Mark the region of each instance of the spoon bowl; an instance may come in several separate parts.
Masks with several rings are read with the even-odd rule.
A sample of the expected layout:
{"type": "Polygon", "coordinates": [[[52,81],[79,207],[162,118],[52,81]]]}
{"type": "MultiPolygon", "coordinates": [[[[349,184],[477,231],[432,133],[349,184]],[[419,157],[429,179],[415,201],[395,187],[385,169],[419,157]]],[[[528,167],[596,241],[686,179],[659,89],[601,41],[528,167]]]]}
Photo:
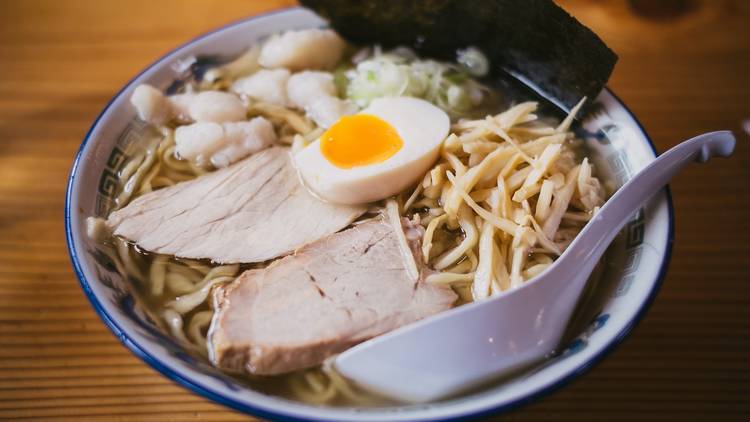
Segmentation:
{"type": "Polygon", "coordinates": [[[700,135],[681,143],[660,156],[621,187],[596,214],[559,258],[546,271],[527,283],[505,294],[463,306],[371,340],[348,350],[335,358],[334,367],[343,375],[366,389],[391,398],[412,402],[428,402],[454,395],[490,380],[520,370],[552,353],[560,340],[591,272],[612,240],[641,205],[663,188],[677,172],[693,161],[704,162],[714,156],[729,157],[734,150],[735,139],[729,130],[700,135]]]}

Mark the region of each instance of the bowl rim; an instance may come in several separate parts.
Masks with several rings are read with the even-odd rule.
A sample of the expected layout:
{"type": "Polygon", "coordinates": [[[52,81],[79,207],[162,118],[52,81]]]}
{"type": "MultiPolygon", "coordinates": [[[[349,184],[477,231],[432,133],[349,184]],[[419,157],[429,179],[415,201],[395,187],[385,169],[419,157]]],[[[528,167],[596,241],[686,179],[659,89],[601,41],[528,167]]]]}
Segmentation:
{"type": "MultiPolygon", "coordinates": [[[[72,193],[83,151],[89,142],[94,130],[113,104],[140,76],[163,62],[174,53],[213,34],[262,18],[301,9],[301,7],[291,6],[253,15],[235,20],[194,37],[161,55],[131,78],[109,100],[88,129],[76,154],[69,175],[65,194],[64,217],[65,237],[69,255],[75,274],[83,291],[95,312],[119,341],[137,357],[164,376],[191,391],[227,407],[262,418],[290,421],[317,421],[322,419],[303,417],[297,415],[268,410],[231,399],[191,378],[169,368],[134,341],[101,304],[93,291],[79,262],[79,254],[75,247],[73,231],[71,225],[73,201],[72,193]]],[[[538,399],[558,390],[594,367],[626,338],[643,318],[653,302],[665,279],[672,255],[675,227],[675,217],[671,191],[667,184],[664,189],[668,215],[667,239],[663,256],[656,278],[644,301],[631,319],[600,351],[561,378],[525,396],[498,405],[459,415],[429,419],[442,421],[472,419],[508,411],[538,399]]],[[[623,109],[633,121],[650,148],[654,157],[659,156],[655,145],[640,122],[632,111],[609,87],[603,88],[623,109]]]]}

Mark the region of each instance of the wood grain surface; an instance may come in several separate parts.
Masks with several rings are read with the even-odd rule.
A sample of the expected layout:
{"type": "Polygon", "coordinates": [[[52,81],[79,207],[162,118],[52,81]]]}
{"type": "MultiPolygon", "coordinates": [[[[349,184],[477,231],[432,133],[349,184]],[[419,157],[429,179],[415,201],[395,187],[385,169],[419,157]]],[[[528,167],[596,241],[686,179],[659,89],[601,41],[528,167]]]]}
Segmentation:
{"type": "MultiPolygon", "coordinates": [[[[242,17],[294,4],[285,0],[135,0],[125,1],[0,0],[0,420],[248,420],[243,416],[176,386],[132,355],[108,331],[90,307],[73,275],[64,241],[63,205],[66,180],[76,150],[92,121],[113,94],[137,72],[171,48],[203,32],[242,17]]],[[[600,364],[563,389],[506,415],[507,420],[525,421],[536,420],[749,420],[750,414],[750,211],[750,140],[742,125],[750,126],[750,1],[619,1],[593,0],[559,2],[594,30],[621,56],[610,86],[637,114],[661,151],[692,135],[711,130],[732,128],[740,139],[734,158],[691,167],[672,182],[677,225],[672,264],[663,287],[650,311],[629,338],[600,364]]]]}

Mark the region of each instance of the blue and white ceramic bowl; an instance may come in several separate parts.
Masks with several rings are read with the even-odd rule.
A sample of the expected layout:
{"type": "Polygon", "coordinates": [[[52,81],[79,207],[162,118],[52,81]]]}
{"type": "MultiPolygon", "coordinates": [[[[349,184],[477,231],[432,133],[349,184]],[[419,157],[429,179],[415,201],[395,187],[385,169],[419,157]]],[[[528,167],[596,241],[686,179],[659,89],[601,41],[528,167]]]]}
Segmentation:
{"type": "MultiPolygon", "coordinates": [[[[560,353],[525,373],[465,396],[432,404],[398,406],[382,408],[337,408],[312,406],[257,392],[184,353],[178,345],[162,334],[135,305],[127,281],[102,259],[95,244],[86,237],[85,217],[105,214],[114,193],[114,176],[129,155],[139,148],[138,133],[143,127],[136,122],[129,98],[137,84],[149,83],[158,87],[167,87],[177,78],[179,66],[195,55],[236,56],[259,38],[287,29],[323,26],[325,22],[308,10],[288,9],[238,22],[193,40],[161,58],[126,85],[103,110],[84,139],[74,163],[68,185],[65,214],[67,241],[73,266],[83,289],[96,311],[125,346],[161,373],[189,389],[219,403],[256,416],[285,420],[368,421],[389,419],[398,421],[455,419],[501,411],[529,401],[564,384],[582,373],[601,359],[628,334],[653,299],[665,274],[670,255],[674,221],[668,190],[662,192],[636,215],[610,249],[599,284],[587,308],[595,312],[579,314],[560,353]]],[[[606,89],[596,100],[596,110],[584,124],[586,141],[604,178],[620,184],[656,158],[653,145],[635,118],[615,95],[606,89]]]]}

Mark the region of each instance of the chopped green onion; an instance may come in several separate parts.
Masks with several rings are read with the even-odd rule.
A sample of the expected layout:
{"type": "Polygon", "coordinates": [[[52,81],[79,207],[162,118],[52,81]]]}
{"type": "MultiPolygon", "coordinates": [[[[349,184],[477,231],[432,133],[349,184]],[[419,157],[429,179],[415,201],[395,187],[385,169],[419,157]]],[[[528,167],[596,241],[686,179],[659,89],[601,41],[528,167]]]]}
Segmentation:
{"type": "Polygon", "coordinates": [[[464,68],[466,72],[473,76],[478,77],[486,76],[489,70],[489,62],[486,56],[478,49],[474,47],[468,47],[468,48],[457,51],[457,62],[464,68]]]}
{"type": "Polygon", "coordinates": [[[366,107],[374,98],[400,96],[409,96],[426,99],[453,115],[460,115],[469,111],[483,100],[482,86],[456,64],[445,63],[432,60],[419,60],[408,50],[401,48],[383,54],[377,49],[371,54],[360,54],[356,67],[346,72],[347,83],[337,83],[337,86],[345,86],[345,96],[356,102],[362,107],[366,107]]]}

